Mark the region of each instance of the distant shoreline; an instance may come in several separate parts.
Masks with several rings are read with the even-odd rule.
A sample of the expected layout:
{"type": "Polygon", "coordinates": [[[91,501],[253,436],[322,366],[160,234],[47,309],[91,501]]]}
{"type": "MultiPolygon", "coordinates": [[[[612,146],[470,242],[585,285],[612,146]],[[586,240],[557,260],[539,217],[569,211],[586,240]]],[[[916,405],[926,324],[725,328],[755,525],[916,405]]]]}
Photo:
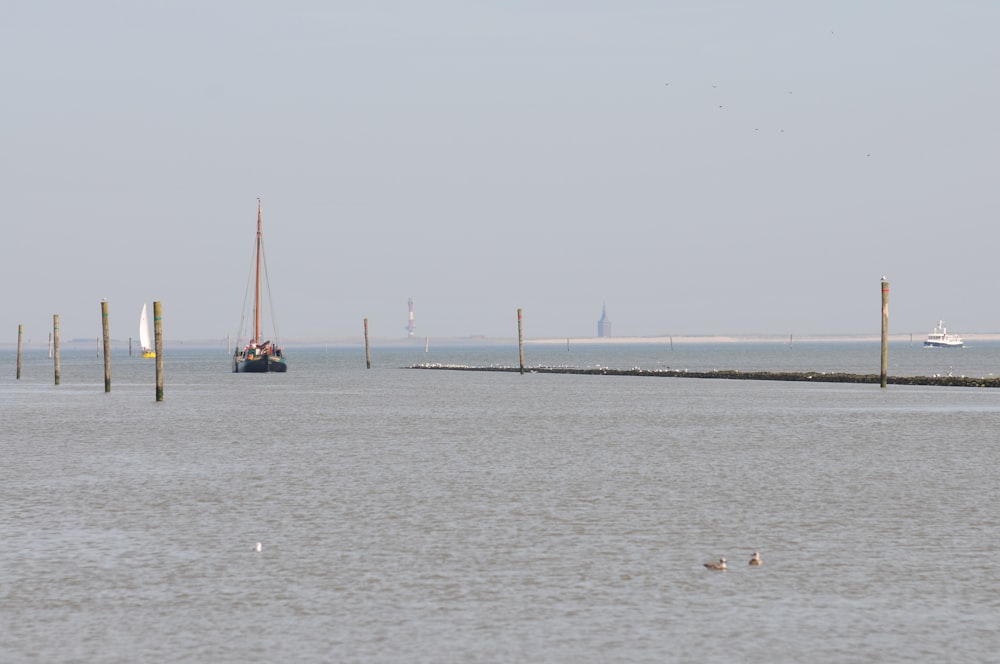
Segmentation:
{"type": "MultiPolygon", "coordinates": [[[[785,344],[827,342],[845,343],[860,342],[880,342],[881,338],[880,334],[852,335],[829,335],[814,334],[808,335],[694,335],[683,336],[578,338],[544,339],[525,339],[525,344],[574,344],[598,344],[611,343],[634,344],[735,343],[781,343],[785,344]]],[[[888,342],[904,342],[923,343],[926,335],[888,334],[888,342]]],[[[978,334],[962,334],[964,341],[1000,341],[1000,333],[980,333],[978,334]]]]}
{"type": "MultiPolygon", "coordinates": [[[[524,345],[631,345],[710,344],[764,343],[777,344],[818,343],[878,343],[881,339],[879,334],[837,335],[809,334],[799,335],[763,335],[683,335],[612,337],[525,337],[524,345]]],[[[446,337],[421,336],[410,338],[371,338],[371,344],[402,346],[409,345],[419,346],[427,343],[431,346],[454,345],[517,345],[517,337],[446,337]]],[[[328,340],[296,339],[282,340],[285,346],[345,345],[349,346],[364,345],[363,337],[353,338],[340,337],[328,340]]],[[[927,335],[921,334],[889,334],[888,341],[895,343],[903,342],[917,344],[922,344],[927,335]]],[[[1000,333],[962,334],[964,341],[1000,341],[1000,333]]]]}
{"type": "MultiPolygon", "coordinates": [[[[878,334],[854,335],[832,335],[813,334],[809,335],[683,335],[665,336],[524,338],[525,346],[567,345],[674,345],[697,344],[770,344],[829,343],[879,343],[881,338],[878,334]]],[[[421,336],[417,337],[370,338],[371,345],[396,347],[413,346],[490,346],[517,345],[517,337],[443,337],[421,336]]],[[[305,338],[282,339],[281,344],[289,348],[322,347],[364,347],[364,338],[359,337],[337,337],[325,339],[305,338]]],[[[163,340],[167,347],[226,348],[227,339],[167,339],[163,340]]],[[[96,339],[75,338],[61,341],[62,349],[73,350],[95,348],[96,339]]],[[[889,343],[907,343],[922,345],[926,335],[889,334],[889,343]]],[[[1000,333],[973,333],[962,335],[966,343],[980,341],[1000,341],[1000,333]]],[[[25,342],[24,351],[47,350],[47,340],[25,342]]],[[[112,346],[118,349],[129,344],[127,339],[112,339],[112,346]]],[[[0,342],[0,349],[16,349],[16,342],[0,342]]],[[[236,342],[230,344],[235,348],[236,342]]]]}

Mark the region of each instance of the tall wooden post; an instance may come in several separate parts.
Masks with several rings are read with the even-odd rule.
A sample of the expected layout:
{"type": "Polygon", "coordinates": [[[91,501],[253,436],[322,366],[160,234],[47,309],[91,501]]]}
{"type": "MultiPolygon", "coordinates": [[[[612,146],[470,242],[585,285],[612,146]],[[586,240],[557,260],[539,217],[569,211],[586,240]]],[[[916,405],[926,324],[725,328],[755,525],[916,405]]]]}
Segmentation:
{"type": "Polygon", "coordinates": [[[886,388],[887,384],[887,355],[888,333],[888,325],[889,315],[888,311],[889,293],[889,283],[884,276],[881,281],[882,301],[882,317],[881,340],[881,360],[880,383],[881,388],[886,388]]]}
{"type": "Polygon", "coordinates": [[[110,347],[109,321],[108,314],[108,304],[107,300],[101,300],[102,323],[104,358],[105,390],[106,393],[111,391],[111,370],[110,347]]]}
{"type": "Polygon", "coordinates": [[[53,331],[52,336],[53,342],[52,349],[54,361],[54,384],[59,386],[61,377],[59,347],[59,314],[53,314],[53,331]]]}
{"type": "Polygon", "coordinates": [[[520,373],[524,375],[524,363],[523,340],[523,320],[522,309],[518,308],[517,312],[518,334],[519,359],[520,365],[520,373]]]}
{"type": "Polygon", "coordinates": [[[163,401],[163,351],[162,328],[162,320],[161,303],[155,300],[153,304],[154,314],[154,340],[156,356],[155,364],[156,382],[156,402],[163,401]]]}
{"type": "Polygon", "coordinates": [[[22,360],[22,347],[23,329],[23,325],[19,323],[18,328],[17,353],[16,366],[16,379],[19,380],[21,376],[22,360]]]}
{"type": "Polygon", "coordinates": [[[371,357],[369,339],[369,327],[368,318],[364,318],[364,334],[365,344],[366,362],[366,366],[369,370],[371,367],[371,357]]]}

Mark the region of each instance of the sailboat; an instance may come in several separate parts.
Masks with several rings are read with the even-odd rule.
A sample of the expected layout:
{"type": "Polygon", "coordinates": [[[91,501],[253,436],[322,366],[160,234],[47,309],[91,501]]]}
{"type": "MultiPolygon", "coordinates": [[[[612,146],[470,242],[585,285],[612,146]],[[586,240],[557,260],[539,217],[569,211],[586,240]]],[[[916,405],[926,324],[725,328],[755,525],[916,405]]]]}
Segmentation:
{"type": "Polygon", "coordinates": [[[287,372],[287,365],[282,348],[276,343],[269,340],[261,341],[261,271],[263,255],[262,228],[262,217],[260,199],[258,199],[258,207],[256,245],[256,251],[254,265],[255,284],[253,313],[254,325],[253,337],[241,349],[238,344],[233,357],[233,373],[287,372]]]}
{"type": "Polygon", "coordinates": [[[156,358],[156,353],[152,346],[147,310],[147,305],[144,303],[141,311],[139,325],[139,335],[141,350],[141,356],[144,358],[156,358]]]}

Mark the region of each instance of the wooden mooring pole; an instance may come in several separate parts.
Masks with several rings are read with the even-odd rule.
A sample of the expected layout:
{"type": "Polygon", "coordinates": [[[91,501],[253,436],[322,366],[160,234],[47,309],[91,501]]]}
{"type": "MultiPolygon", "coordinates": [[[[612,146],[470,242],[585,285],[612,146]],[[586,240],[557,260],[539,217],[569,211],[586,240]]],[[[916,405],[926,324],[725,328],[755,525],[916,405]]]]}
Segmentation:
{"type": "Polygon", "coordinates": [[[61,375],[59,349],[59,314],[53,314],[53,330],[52,337],[53,341],[52,350],[54,361],[54,384],[59,386],[61,375]]]}
{"type": "Polygon", "coordinates": [[[155,362],[156,386],[156,402],[163,401],[163,351],[162,328],[162,316],[161,303],[155,300],[153,304],[154,324],[154,340],[156,357],[155,362]]]}
{"type": "Polygon", "coordinates": [[[21,376],[22,362],[22,347],[23,329],[23,325],[19,323],[18,328],[17,350],[16,367],[16,379],[19,380],[21,376]]]}
{"type": "Polygon", "coordinates": [[[524,362],[523,339],[523,318],[522,309],[518,307],[517,312],[518,334],[519,362],[520,364],[520,374],[524,375],[524,362]]]}
{"type": "Polygon", "coordinates": [[[104,373],[105,393],[111,392],[111,369],[110,346],[109,321],[108,312],[108,303],[106,299],[101,301],[102,324],[104,359],[104,373]]]}
{"type": "Polygon", "coordinates": [[[889,293],[889,283],[884,276],[881,280],[882,304],[881,348],[881,358],[880,385],[883,390],[887,385],[887,356],[888,334],[888,325],[889,315],[888,311],[889,293]]]}
{"type": "Polygon", "coordinates": [[[369,338],[369,325],[368,318],[364,318],[364,334],[365,346],[366,364],[366,368],[371,369],[371,356],[369,338]]]}

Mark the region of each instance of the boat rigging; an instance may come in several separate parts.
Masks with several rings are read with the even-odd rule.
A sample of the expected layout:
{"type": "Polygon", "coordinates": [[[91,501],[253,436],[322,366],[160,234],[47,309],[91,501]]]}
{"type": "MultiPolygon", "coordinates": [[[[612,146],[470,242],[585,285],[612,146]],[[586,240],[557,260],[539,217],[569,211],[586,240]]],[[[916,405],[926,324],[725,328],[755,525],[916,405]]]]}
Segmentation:
{"type": "MultiPolygon", "coordinates": [[[[261,340],[261,314],[262,310],[261,269],[263,264],[266,279],[266,265],[263,260],[262,219],[261,202],[258,198],[257,228],[254,267],[254,280],[255,286],[253,312],[254,329],[252,338],[241,348],[238,343],[233,359],[233,373],[244,373],[287,372],[287,364],[282,347],[278,344],[276,330],[274,336],[275,340],[261,340]]],[[[270,303],[270,289],[268,280],[268,300],[270,303]]],[[[271,313],[272,325],[274,324],[273,310],[271,313]]],[[[241,335],[243,325],[241,320],[241,335]]]]}

